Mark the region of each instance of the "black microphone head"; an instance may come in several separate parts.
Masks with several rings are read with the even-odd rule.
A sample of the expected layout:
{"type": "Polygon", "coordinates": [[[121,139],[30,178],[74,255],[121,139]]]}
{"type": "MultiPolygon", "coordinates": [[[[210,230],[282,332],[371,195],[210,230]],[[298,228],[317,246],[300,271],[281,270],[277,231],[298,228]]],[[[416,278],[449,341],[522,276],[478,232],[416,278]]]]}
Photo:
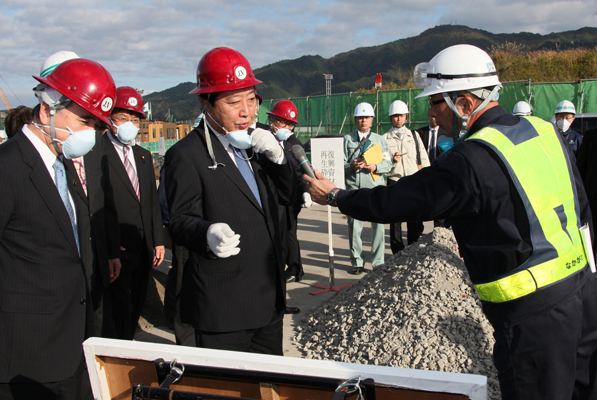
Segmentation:
{"type": "Polygon", "coordinates": [[[296,144],[291,147],[291,153],[294,158],[298,160],[304,158],[306,158],[306,154],[302,146],[297,144],[296,144]]]}

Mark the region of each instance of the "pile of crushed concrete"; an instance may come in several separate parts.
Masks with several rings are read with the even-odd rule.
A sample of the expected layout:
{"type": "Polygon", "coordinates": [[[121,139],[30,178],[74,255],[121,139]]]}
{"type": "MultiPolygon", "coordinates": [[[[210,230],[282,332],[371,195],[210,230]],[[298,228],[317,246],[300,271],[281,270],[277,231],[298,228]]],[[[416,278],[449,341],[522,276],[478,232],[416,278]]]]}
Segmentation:
{"type": "Polygon", "coordinates": [[[370,272],[358,282],[343,290],[306,314],[293,339],[306,358],[449,372],[481,374],[488,377],[488,398],[501,399],[496,369],[493,364],[492,351],[494,342],[493,329],[482,312],[481,304],[471,283],[462,259],[458,255],[457,245],[451,230],[437,227],[432,233],[423,236],[415,243],[392,257],[383,265],[370,272]]]}

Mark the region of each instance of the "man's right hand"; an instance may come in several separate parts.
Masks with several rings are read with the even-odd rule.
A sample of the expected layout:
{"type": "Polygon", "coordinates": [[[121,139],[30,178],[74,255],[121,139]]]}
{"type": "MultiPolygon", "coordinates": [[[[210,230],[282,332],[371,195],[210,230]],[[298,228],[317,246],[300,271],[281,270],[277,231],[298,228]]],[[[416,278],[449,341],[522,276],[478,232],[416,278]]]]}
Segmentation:
{"type": "Polygon", "coordinates": [[[207,233],[207,241],[209,249],[219,258],[225,258],[236,255],[240,252],[240,248],[238,246],[240,242],[240,235],[234,233],[227,223],[216,223],[209,226],[207,233]]]}
{"type": "Polygon", "coordinates": [[[363,159],[359,157],[360,158],[357,158],[351,162],[350,167],[353,170],[357,170],[362,169],[365,165],[365,163],[363,159]]]}
{"type": "Polygon", "coordinates": [[[323,205],[327,205],[326,197],[329,192],[337,186],[332,182],[326,178],[325,178],[316,168],[314,172],[317,179],[314,179],[305,174],[303,178],[308,185],[312,200],[318,204],[323,205]]]}

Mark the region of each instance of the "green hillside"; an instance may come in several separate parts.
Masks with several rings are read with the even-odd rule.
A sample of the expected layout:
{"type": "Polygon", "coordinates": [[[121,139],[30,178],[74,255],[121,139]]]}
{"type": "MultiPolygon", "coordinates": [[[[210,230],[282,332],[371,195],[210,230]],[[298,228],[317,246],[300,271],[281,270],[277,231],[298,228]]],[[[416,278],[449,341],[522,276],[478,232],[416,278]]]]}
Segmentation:
{"type": "MultiPolygon", "coordinates": [[[[531,76],[536,68],[531,67],[538,59],[531,57],[525,58],[524,54],[531,53],[539,56],[544,63],[552,59],[565,66],[565,61],[554,58],[564,50],[591,49],[589,53],[579,55],[583,68],[574,68],[575,73],[560,77],[557,69],[550,75],[550,81],[560,81],[583,79],[597,77],[592,75],[595,68],[590,68],[591,63],[595,64],[594,56],[597,45],[597,28],[588,27],[573,31],[543,35],[524,32],[513,34],[495,34],[485,31],[457,25],[443,25],[429,29],[417,36],[398,40],[378,46],[358,48],[327,59],[320,56],[304,56],[294,60],[283,60],[255,70],[256,77],[265,82],[257,88],[259,93],[264,99],[274,99],[320,95],[325,93],[324,72],[333,74],[332,93],[345,93],[373,86],[376,73],[382,72],[384,83],[392,82],[400,86],[408,85],[414,66],[420,62],[428,61],[441,50],[455,44],[471,44],[496,54],[496,65],[503,80],[531,79],[535,81],[542,78],[531,76]],[[507,76],[503,76],[499,66],[503,66],[507,76]],[[510,60],[510,55],[517,55],[516,60],[510,60]]],[[[188,94],[195,84],[187,82],[161,92],[145,96],[146,101],[151,101],[154,118],[165,118],[169,108],[177,120],[192,120],[200,113],[197,97],[188,94]]],[[[551,65],[544,65],[542,69],[551,69],[551,65]]],[[[568,61],[574,64],[575,60],[568,61]]]]}

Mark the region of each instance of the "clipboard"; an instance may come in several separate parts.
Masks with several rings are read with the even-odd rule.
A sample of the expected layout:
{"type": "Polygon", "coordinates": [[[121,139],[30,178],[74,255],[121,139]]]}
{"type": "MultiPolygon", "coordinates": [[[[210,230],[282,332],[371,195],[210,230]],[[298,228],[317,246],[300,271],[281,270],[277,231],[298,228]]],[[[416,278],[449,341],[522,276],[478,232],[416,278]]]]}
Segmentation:
{"type": "MultiPolygon", "coordinates": [[[[379,144],[375,143],[365,151],[362,155],[363,158],[367,164],[373,163],[377,164],[383,161],[383,157],[382,150],[379,144]]],[[[377,181],[382,174],[380,174],[375,172],[371,172],[371,175],[374,181],[377,181]]]]}

